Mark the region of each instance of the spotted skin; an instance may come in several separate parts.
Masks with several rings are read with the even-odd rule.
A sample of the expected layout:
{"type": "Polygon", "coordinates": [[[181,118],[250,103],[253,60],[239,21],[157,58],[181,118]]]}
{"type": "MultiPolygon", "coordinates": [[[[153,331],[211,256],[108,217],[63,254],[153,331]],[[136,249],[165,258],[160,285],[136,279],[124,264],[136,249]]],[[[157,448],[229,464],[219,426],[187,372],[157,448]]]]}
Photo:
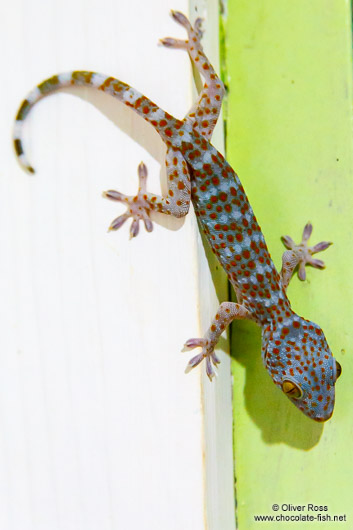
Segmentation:
{"type": "Polygon", "coordinates": [[[238,303],[222,302],[204,338],[189,339],[185,345],[186,350],[201,347],[201,352],[190,360],[186,372],[205,360],[207,376],[212,380],[215,366],[220,363],[213,349],[222,333],[234,319],[250,319],[262,327],[262,356],[264,364],[273,381],[304,414],[317,421],[325,421],[332,416],[335,397],[335,383],[342,369],[333,357],[321,328],[294,313],[285,292],[295,269],[299,268],[299,278],[304,280],[306,264],[323,269],[323,262],[312,258],[313,254],[326,249],[330,243],[322,242],[310,248],[307,244],[312,230],[311,224],[306,225],[301,243],[297,245],[289,236],[284,236],[283,241],[288,250],[283,255],[282,269],[279,273],[273,264],[263,235],[238,177],[223,157],[209,142],[221,108],[224,87],[204,53],[201,44],[201,22],[198,18],[193,28],[187,18],[181,13],[172,11],[172,18],[186,29],[189,38],[185,41],[168,38],[160,40],[165,47],[186,50],[195,65],[206,81],[196,103],[183,120],[174,118],[132,87],[114,78],[93,72],[76,71],[54,76],[38,85],[23,102],[16,117],[14,137],[14,147],[20,163],[27,171],[34,172],[25,155],[22,142],[23,123],[31,109],[40,99],[64,87],[76,86],[93,87],[110,95],[130,107],[154,127],[167,146],[166,164],[168,189],[165,197],[149,193],[146,188],[147,168],[142,162],[138,168],[139,188],[137,195],[130,197],[114,190],[105,191],[103,197],[126,204],[127,211],[111,223],[110,230],[117,230],[128,218],[132,218],[130,233],[132,238],[138,234],[140,221],[144,222],[147,232],[154,228],[150,219],[150,211],[157,211],[177,217],[186,215],[192,200],[199,225],[228,276],[237,296],[238,303]]]}

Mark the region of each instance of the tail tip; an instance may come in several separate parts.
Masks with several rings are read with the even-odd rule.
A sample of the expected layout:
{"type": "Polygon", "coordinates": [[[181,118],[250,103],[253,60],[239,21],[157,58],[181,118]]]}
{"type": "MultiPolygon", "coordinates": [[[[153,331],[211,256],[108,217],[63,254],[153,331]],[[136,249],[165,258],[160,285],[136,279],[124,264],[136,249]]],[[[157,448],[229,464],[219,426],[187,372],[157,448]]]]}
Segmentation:
{"type": "Polygon", "coordinates": [[[19,157],[18,156],[18,161],[22,169],[26,172],[30,174],[35,174],[35,169],[24,159],[23,155],[19,157]]]}
{"type": "Polygon", "coordinates": [[[25,172],[30,174],[32,175],[36,173],[35,169],[28,163],[24,160],[21,160],[21,157],[19,157],[18,160],[20,166],[25,172]]]}

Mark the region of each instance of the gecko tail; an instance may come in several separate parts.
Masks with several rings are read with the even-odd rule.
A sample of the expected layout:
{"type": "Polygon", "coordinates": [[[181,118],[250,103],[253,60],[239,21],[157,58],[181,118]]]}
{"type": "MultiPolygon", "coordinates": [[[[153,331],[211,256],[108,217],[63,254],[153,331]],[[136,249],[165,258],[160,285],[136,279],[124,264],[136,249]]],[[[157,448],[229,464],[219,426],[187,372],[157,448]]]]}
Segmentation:
{"type": "Polygon", "coordinates": [[[23,135],[23,124],[28,114],[37,101],[43,97],[38,86],[33,90],[32,90],[22,102],[20,107],[17,113],[14,125],[13,136],[13,144],[15,153],[19,163],[22,168],[27,172],[34,174],[35,170],[29,162],[24,152],[23,141],[22,139],[23,135]]]}
{"type": "Polygon", "coordinates": [[[82,87],[89,87],[100,90],[117,99],[128,106],[153,126],[163,138],[165,129],[166,139],[170,130],[178,120],[166,113],[154,103],[131,86],[115,78],[99,73],[87,71],[72,71],[53,76],[47,79],[38,85],[29,93],[20,106],[15,119],[14,131],[13,135],[14,149],[20,166],[26,171],[33,174],[35,171],[33,167],[29,162],[23,146],[23,125],[29,113],[36,103],[43,98],[64,88],[79,86],[82,87]]]}
{"type": "Polygon", "coordinates": [[[32,174],[36,173],[33,167],[29,162],[24,150],[23,141],[23,137],[24,123],[29,113],[36,103],[48,95],[62,89],[76,84],[74,77],[74,72],[69,72],[59,75],[55,75],[47,79],[35,87],[26,97],[22,102],[18,110],[15,120],[13,134],[13,143],[16,156],[21,167],[27,172],[32,174]]]}
{"type": "Polygon", "coordinates": [[[22,140],[20,138],[14,137],[14,141],[13,139],[15,153],[19,163],[23,170],[31,174],[35,174],[35,170],[29,162],[26,157],[23,150],[22,140]]]}

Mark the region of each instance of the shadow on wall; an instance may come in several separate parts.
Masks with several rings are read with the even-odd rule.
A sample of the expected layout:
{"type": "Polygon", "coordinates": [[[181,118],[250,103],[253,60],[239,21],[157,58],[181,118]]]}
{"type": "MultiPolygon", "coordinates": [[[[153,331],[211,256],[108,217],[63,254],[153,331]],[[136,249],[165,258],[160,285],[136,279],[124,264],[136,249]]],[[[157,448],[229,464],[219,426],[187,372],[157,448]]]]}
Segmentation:
{"type": "MultiPolygon", "coordinates": [[[[161,165],[160,178],[162,193],[165,196],[167,191],[166,182],[165,159],[166,147],[153,127],[153,126],[145,121],[131,109],[116,99],[100,91],[96,90],[91,87],[86,88],[80,87],[75,87],[71,88],[66,88],[52,93],[49,97],[63,97],[74,96],[79,98],[94,106],[100,112],[105,116],[118,128],[130,137],[132,141],[142,146],[161,165]]],[[[184,219],[173,218],[153,211],[151,214],[152,221],[162,226],[171,230],[179,230],[184,223],[184,219]]],[[[137,167],[141,160],[136,160],[136,173],[129,175],[116,175],[116,188],[124,193],[124,182],[127,179],[136,181],[136,192],[138,185],[137,167]]],[[[27,153],[27,147],[25,144],[25,149],[30,161],[36,170],[36,160],[32,160],[31,153],[27,153]]],[[[149,187],[147,181],[147,190],[160,194],[159,190],[154,190],[149,187]]],[[[116,151],[116,156],[119,157],[119,145],[117,142],[116,151]]],[[[34,116],[36,109],[32,110],[34,116]]]]}
{"type": "Polygon", "coordinates": [[[309,450],[319,443],[325,425],[311,420],[299,411],[273,383],[267,371],[263,365],[261,357],[261,329],[251,322],[241,321],[233,323],[231,335],[231,348],[233,359],[244,366],[246,371],[246,378],[244,392],[246,408],[250,417],[261,430],[264,442],[268,444],[284,443],[289,446],[304,450],[309,450]]]}

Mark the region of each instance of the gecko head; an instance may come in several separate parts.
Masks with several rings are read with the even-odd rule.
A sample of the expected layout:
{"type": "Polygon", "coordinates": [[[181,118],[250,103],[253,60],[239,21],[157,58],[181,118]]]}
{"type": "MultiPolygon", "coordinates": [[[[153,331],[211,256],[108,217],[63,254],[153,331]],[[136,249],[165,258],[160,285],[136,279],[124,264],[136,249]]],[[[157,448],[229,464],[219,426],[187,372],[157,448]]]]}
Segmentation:
{"type": "Polygon", "coordinates": [[[321,328],[316,324],[306,320],[293,313],[290,318],[285,319],[281,324],[276,323],[264,330],[263,361],[273,381],[293,403],[300,410],[307,416],[316,421],[323,422],[327,420],[332,416],[335,399],[335,383],[341,372],[341,366],[334,358],[321,328]]]}

